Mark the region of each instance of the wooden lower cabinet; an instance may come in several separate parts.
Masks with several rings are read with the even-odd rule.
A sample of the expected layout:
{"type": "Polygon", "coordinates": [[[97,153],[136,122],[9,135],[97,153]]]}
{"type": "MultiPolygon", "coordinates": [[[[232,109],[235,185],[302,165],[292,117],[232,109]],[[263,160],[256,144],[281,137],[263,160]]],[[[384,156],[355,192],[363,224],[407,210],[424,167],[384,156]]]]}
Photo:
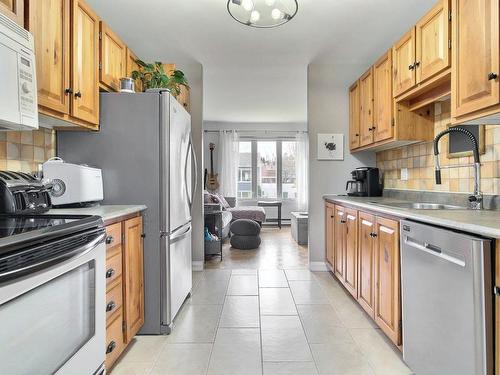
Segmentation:
{"type": "Polygon", "coordinates": [[[376,285],[375,288],[375,321],[388,337],[397,345],[401,345],[401,307],[400,274],[399,222],[381,217],[377,217],[375,227],[375,278],[376,285]]]}
{"type": "Polygon", "coordinates": [[[127,218],[106,226],[106,244],[107,248],[106,267],[107,290],[106,297],[106,324],[107,328],[106,337],[106,368],[110,369],[144,323],[143,244],[143,227],[142,216],[127,218]]]}
{"type": "Polygon", "coordinates": [[[327,228],[326,249],[333,248],[334,256],[332,270],[337,278],[395,345],[400,346],[402,341],[400,266],[399,221],[343,206],[327,203],[326,213],[333,213],[333,218],[327,216],[326,221],[327,228]]]}
{"type": "Polygon", "coordinates": [[[325,209],[325,233],[326,239],[325,237],[326,247],[326,257],[327,261],[332,268],[334,264],[334,244],[333,246],[334,232],[335,207],[332,203],[327,203],[325,209]]]}
{"type": "Polygon", "coordinates": [[[369,315],[374,319],[375,301],[375,278],[374,274],[375,270],[375,239],[374,235],[375,225],[375,216],[364,212],[359,212],[359,251],[358,255],[359,259],[358,283],[359,287],[358,294],[358,302],[369,315]]]}

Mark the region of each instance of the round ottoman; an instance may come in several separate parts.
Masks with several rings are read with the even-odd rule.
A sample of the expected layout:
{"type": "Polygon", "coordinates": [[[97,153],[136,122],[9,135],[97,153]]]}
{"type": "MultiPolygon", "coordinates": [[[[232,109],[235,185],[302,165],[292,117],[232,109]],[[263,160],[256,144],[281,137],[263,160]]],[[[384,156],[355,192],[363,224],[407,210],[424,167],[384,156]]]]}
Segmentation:
{"type": "Polygon", "coordinates": [[[230,227],[230,230],[232,234],[230,241],[232,247],[237,249],[246,250],[255,249],[259,247],[261,243],[260,234],[261,229],[259,224],[253,220],[245,219],[238,219],[233,222],[230,227]]]}

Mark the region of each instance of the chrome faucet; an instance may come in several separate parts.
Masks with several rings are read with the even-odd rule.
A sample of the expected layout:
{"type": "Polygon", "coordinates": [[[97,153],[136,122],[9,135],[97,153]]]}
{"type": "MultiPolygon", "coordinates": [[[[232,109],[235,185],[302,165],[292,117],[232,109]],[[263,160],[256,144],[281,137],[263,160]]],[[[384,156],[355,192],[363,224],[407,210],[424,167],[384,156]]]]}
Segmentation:
{"type": "Polygon", "coordinates": [[[474,167],[474,190],[473,195],[469,196],[469,203],[471,209],[479,210],[482,209],[483,196],[480,189],[480,164],[478,143],[476,137],[469,131],[463,128],[453,127],[439,133],[434,140],[435,171],[435,178],[436,184],[441,184],[441,169],[446,169],[464,167],[474,167]],[[474,163],[470,164],[440,166],[438,145],[439,141],[443,136],[452,132],[454,133],[458,133],[466,137],[472,143],[473,149],[474,163]]]}

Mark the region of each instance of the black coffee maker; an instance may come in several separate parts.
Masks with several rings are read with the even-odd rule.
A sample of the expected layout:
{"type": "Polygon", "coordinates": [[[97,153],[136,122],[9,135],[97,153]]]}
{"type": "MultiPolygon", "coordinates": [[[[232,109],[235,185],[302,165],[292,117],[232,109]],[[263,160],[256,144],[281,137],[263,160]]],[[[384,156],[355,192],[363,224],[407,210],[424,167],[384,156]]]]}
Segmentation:
{"type": "Polygon", "coordinates": [[[352,196],[367,197],[382,196],[382,185],[380,182],[380,174],[378,168],[366,167],[360,167],[351,172],[352,180],[347,182],[346,187],[347,195],[352,196]]]}

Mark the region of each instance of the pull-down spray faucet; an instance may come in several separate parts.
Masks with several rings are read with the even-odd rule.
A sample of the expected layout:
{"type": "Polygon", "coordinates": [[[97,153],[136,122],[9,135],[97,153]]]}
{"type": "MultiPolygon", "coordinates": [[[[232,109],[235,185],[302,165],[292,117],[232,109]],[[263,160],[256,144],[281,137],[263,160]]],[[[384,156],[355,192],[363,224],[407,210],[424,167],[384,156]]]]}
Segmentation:
{"type": "Polygon", "coordinates": [[[478,143],[476,137],[469,131],[463,128],[457,127],[453,127],[439,133],[434,140],[435,171],[435,176],[436,184],[441,184],[441,169],[464,167],[474,167],[474,192],[469,198],[470,208],[480,210],[482,206],[483,197],[480,188],[480,164],[478,143]],[[454,133],[458,133],[466,137],[472,144],[473,148],[474,164],[456,165],[440,166],[438,145],[439,141],[443,136],[452,132],[454,133]]]}

